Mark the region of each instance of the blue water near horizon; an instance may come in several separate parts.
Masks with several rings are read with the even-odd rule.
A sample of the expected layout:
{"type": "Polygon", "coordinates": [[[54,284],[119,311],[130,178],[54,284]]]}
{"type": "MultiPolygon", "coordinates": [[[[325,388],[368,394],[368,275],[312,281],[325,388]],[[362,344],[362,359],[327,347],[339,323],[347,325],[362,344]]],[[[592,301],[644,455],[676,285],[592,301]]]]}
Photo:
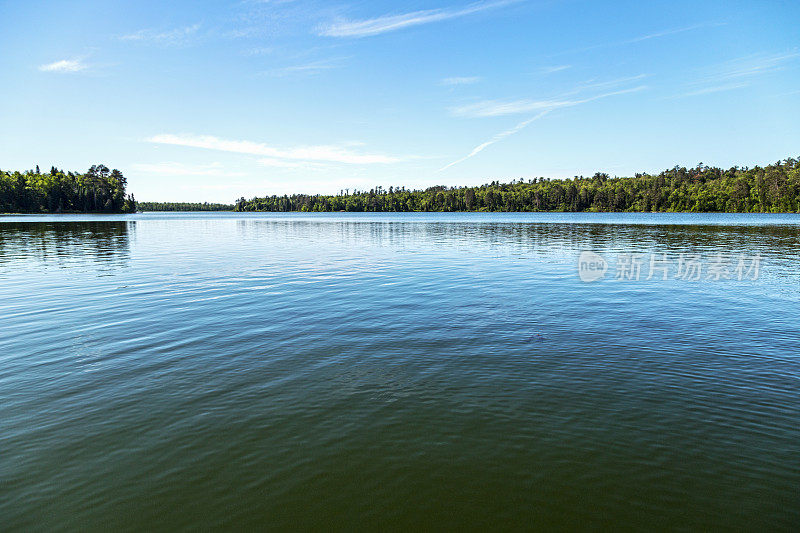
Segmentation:
{"type": "Polygon", "coordinates": [[[579,213],[563,212],[398,212],[379,213],[367,212],[243,212],[221,211],[216,212],[142,212],[124,215],[116,214],[0,214],[0,220],[5,222],[26,221],[51,222],[56,221],[133,220],[219,219],[316,220],[403,222],[427,221],[446,222],[537,223],[683,225],[800,225],[800,213],[709,213],[625,212],[583,212],[579,213]]]}
{"type": "Polygon", "coordinates": [[[487,213],[333,214],[146,213],[133,215],[0,215],[0,530],[194,529],[201,528],[392,529],[751,529],[792,530],[800,519],[800,215],[487,213]],[[588,284],[578,278],[577,256],[588,249],[611,259],[623,254],[700,255],[706,263],[716,256],[762,258],[758,279],[709,281],[607,278],[588,284]]]}

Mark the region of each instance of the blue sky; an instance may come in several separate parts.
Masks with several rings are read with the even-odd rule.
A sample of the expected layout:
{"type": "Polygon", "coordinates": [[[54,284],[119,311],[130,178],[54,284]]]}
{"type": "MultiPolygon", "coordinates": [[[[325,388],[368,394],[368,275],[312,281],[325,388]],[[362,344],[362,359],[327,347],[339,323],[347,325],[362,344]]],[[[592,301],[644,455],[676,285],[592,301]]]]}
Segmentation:
{"type": "Polygon", "coordinates": [[[138,200],[232,201],[241,196],[293,193],[326,193],[383,186],[465,185],[539,176],[557,178],[602,171],[621,176],[702,162],[722,166],[765,164],[800,153],[800,1],[545,1],[523,0],[349,1],[284,0],[81,2],[0,1],[0,168],[22,170],[36,166],[82,170],[99,161],[122,170],[138,200]]]}

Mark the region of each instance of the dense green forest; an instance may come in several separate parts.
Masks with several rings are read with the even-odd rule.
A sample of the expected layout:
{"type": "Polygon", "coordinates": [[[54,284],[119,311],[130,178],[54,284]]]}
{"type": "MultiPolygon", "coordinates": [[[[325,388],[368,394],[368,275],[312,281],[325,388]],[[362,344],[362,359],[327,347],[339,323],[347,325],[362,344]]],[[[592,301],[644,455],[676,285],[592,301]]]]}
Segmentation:
{"type": "Polygon", "coordinates": [[[209,202],[199,203],[177,202],[137,202],[138,211],[168,211],[172,212],[179,211],[233,211],[235,206],[231,204],[207,203],[209,202]]]}
{"type": "Polygon", "coordinates": [[[791,158],[763,167],[722,169],[701,164],[693,168],[674,167],[657,175],[637,174],[633,177],[611,177],[607,174],[597,173],[591,177],[577,176],[571,179],[550,180],[546,179],[514,180],[509,183],[494,182],[477,187],[431,187],[424,190],[409,190],[403,187],[376,188],[369,191],[342,191],[337,195],[306,195],[276,196],[238,200],[236,211],[364,211],[375,212],[398,211],[567,211],[707,212],[800,212],[800,161],[791,158]]]}
{"type": "Polygon", "coordinates": [[[48,173],[42,173],[38,168],[21,173],[0,170],[0,212],[13,213],[66,213],[73,212],[96,213],[127,213],[136,211],[136,203],[133,195],[126,195],[127,180],[119,170],[111,170],[103,164],[93,166],[84,174],[68,172],[52,167],[48,173]]]}

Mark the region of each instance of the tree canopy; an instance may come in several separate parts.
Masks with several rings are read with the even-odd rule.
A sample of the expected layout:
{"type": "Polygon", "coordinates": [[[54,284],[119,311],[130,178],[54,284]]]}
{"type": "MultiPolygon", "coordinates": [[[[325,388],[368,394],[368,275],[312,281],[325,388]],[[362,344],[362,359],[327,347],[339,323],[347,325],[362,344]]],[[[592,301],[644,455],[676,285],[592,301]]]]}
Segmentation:
{"type": "Polygon", "coordinates": [[[127,213],[136,211],[136,202],[133,195],[126,195],[127,180],[118,169],[111,170],[104,165],[94,165],[84,174],[68,172],[52,167],[48,173],[42,173],[39,169],[22,172],[0,171],[0,212],[17,213],[61,213],[73,212],[96,213],[127,213]]]}
{"type": "Polygon", "coordinates": [[[726,170],[701,164],[693,168],[675,167],[655,175],[637,173],[634,177],[613,177],[599,172],[590,177],[579,176],[569,179],[545,179],[513,180],[509,183],[494,182],[474,187],[458,187],[436,186],[421,190],[409,190],[404,187],[377,187],[369,191],[345,190],[336,195],[305,195],[301,194],[238,199],[236,211],[340,211],[363,212],[420,211],[575,211],[605,212],[618,211],[653,212],[800,212],[800,160],[790,158],[764,167],[734,167],[726,170]]]}
{"type": "Polygon", "coordinates": [[[137,202],[138,211],[169,212],[175,212],[179,211],[183,212],[194,211],[233,211],[235,206],[231,204],[210,203],[206,202],[201,203],[181,202],[137,202]]]}

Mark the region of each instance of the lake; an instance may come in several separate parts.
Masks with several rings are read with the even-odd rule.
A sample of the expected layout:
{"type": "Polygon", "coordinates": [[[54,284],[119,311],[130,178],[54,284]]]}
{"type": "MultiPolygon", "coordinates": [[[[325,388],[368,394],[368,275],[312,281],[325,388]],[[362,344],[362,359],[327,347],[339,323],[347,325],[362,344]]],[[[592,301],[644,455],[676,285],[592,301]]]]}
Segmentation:
{"type": "Polygon", "coordinates": [[[800,523],[800,215],[646,214],[322,214],[150,213],[125,216],[2,216],[0,226],[0,530],[104,530],[218,528],[325,529],[581,529],[791,530],[800,523]]]}

